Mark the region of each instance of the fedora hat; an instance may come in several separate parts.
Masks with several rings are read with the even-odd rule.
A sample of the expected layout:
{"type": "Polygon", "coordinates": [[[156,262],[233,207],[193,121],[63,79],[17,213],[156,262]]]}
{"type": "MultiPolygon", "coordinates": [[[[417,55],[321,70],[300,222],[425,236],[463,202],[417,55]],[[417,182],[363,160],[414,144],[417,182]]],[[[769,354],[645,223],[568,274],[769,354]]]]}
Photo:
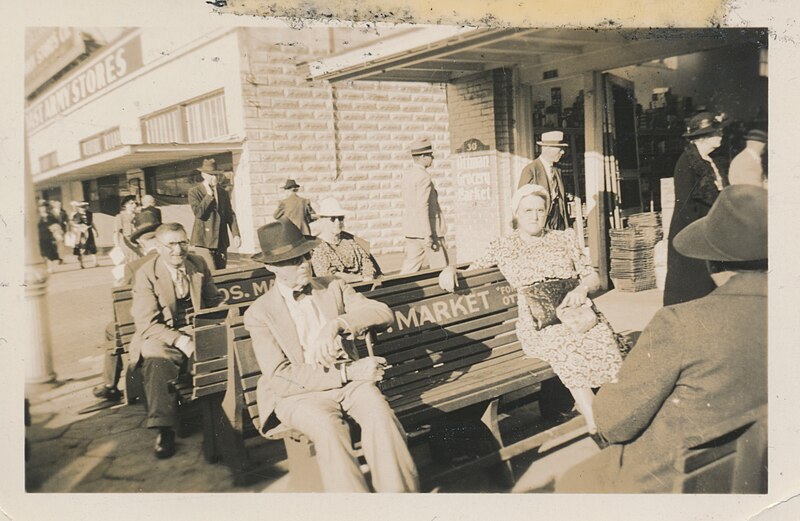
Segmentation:
{"type": "Polygon", "coordinates": [[[768,143],[768,136],[767,132],[761,130],[753,129],[748,131],[745,137],[745,141],[755,141],[763,143],[768,143]]]}
{"type": "Polygon", "coordinates": [[[134,216],[132,223],[134,228],[130,236],[131,241],[136,242],[143,235],[155,231],[162,223],[160,217],[155,212],[149,211],[142,211],[134,216]]]}
{"type": "Polygon", "coordinates": [[[542,134],[540,141],[537,141],[537,144],[541,146],[558,147],[568,147],[569,145],[563,141],[563,131],[549,131],[542,134]]]}
{"type": "Polygon", "coordinates": [[[285,190],[297,188],[299,189],[300,185],[297,184],[295,180],[290,178],[291,179],[287,179],[283,187],[281,187],[285,190]]]}
{"type": "Polygon", "coordinates": [[[710,112],[701,112],[690,119],[687,124],[686,131],[682,136],[688,138],[699,137],[717,132],[732,122],[723,112],[715,115],[710,112]]]}
{"type": "Polygon", "coordinates": [[[678,233],[674,240],[674,248],[684,256],[705,260],[734,262],[763,260],[768,258],[767,197],[767,190],[753,185],[734,185],[724,188],[706,216],[692,223],[678,233]]]}
{"type": "Polygon", "coordinates": [[[202,164],[197,170],[202,173],[211,174],[218,174],[223,173],[222,171],[217,169],[216,163],[215,159],[211,158],[206,158],[208,159],[204,159],[202,164]]]}
{"type": "Polygon", "coordinates": [[[325,217],[340,216],[346,216],[347,212],[342,208],[337,200],[331,197],[321,200],[319,212],[318,210],[317,215],[325,217]]]}
{"type": "Polygon", "coordinates": [[[430,140],[427,138],[423,138],[412,142],[410,148],[410,152],[412,156],[422,155],[427,154],[432,154],[433,150],[430,140]]]}
{"type": "Polygon", "coordinates": [[[250,257],[254,260],[269,264],[292,259],[304,255],[320,244],[321,240],[303,235],[300,231],[290,220],[283,218],[262,226],[257,230],[260,246],[262,251],[250,257]]]}

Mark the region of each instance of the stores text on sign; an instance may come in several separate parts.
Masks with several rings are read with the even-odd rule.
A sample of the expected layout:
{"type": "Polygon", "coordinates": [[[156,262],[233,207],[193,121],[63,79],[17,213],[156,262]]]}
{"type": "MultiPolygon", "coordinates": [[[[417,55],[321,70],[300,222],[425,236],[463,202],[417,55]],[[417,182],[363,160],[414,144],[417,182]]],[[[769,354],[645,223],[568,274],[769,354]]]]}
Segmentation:
{"type": "Polygon", "coordinates": [[[83,68],[60,86],[26,111],[26,120],[28,131],[34,130],[88,98],[102,91],[143,66],[141,44],[140,37],[136,36],[106,53],[83,68]]]}

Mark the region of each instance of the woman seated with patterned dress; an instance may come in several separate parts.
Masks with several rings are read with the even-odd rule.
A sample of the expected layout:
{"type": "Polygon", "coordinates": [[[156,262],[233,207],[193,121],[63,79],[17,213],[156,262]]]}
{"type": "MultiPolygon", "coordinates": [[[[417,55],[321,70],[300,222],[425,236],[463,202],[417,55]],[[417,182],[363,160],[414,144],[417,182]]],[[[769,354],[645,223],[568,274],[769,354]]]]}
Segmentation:
{"type": "MultiPolygon", "coordinates": [[[[538,185],[528,184],[517,190],[511,201],[515,232],[490,242],[484,255],[472,263],[468,270],[498,267],[510,285],[517,290],[518,314],[516,333],[526,355],[547,361],[574,397],[577,410],[585,417],[590,435],[597,431],[592,412],[593,389],[615,380],[622,360],[616,336],[606,319],[592,305],[586,295],[599,288],[599,279],[571,229],[562,231],[546,229],[545,224],[548,212],[546,205],[547,190],[538,185]]],[[[448,266],[440,276],[440,284],[444,290],[454,291],[456,284],[456,269],[448,266]]]]}
{"type": "Polygon", "coordinates": [[[321,227],[321,231],[318,237],[323,242],[312,251],[312,263],[315,277],[336,275],[348,282],[356,282],[375,279],[380,273],[379,268],[366,250],[357,243],[352,235],[344,231],[344,221],[346,213],[335,199],[327,198],[321,202],[320,209],[317,213],[321,227]]]}

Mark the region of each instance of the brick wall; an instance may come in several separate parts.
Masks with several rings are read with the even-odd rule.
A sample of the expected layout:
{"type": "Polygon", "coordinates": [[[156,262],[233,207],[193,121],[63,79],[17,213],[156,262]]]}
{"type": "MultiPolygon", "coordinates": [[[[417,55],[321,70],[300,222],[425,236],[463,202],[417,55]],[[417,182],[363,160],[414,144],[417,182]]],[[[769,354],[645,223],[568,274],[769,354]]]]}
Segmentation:
{"type": "Polygon", "coordinates": [[[351,214],[346,222],[347,229],[369,241],[373,254],[384,255],[403,252],[401,225],[402,206],[400,188],[403,170],[411,165],[408,147],[414,139],[429,137],[433,143],[436,160],[431,170],[450,231],[450,243],[455,240],[454,187],[450,176],[448,117],[445,87],[440,84],[364,81],[334,84],[323,81],[308,82],[298,64],[327,54],[328,50],[307,42],[288,46],[278,39],[269,42],[269,29],[248,28],[241,30],[243,100],[250,176],[253,230],[270,221],[280,196],[280,189],[287,177],[293,177],[301,186],[300,195],[310,198],[315,208],[322,198],[334,196],[351,214]]]}

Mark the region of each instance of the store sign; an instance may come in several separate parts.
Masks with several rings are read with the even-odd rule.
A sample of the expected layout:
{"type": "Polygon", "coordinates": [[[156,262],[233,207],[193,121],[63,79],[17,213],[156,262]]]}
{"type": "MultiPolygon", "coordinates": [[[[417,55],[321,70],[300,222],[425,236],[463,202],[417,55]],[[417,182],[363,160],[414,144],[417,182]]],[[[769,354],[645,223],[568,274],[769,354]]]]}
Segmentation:
{"type": "Polygon", "coordinates": [[[80,72],[63,81],[60,86],[26,111],[26,121],[28,131],[32,131],[45,124],[67,111],[74,106],[110,87],[143,66],[141,44],[140,37],[136,36],[105,53],[99,58],[80,68],[80,72]]]}
{"type": "Polygon", "coordinates": [[[35,34],[36,43],[26,50],[25,65],[25,96],[29,95],[85,52],[85,44],[79,31],[74,28],[66,27],[56,28],[32,28],[28,30],[35,34]]]}
{"type": "Polygon", "coordinates": [[[491,189],[492,169],[491,154],[464,154],[456,158],[457,201],[462,202],[487,201],[491,200],[491,189]]]}

